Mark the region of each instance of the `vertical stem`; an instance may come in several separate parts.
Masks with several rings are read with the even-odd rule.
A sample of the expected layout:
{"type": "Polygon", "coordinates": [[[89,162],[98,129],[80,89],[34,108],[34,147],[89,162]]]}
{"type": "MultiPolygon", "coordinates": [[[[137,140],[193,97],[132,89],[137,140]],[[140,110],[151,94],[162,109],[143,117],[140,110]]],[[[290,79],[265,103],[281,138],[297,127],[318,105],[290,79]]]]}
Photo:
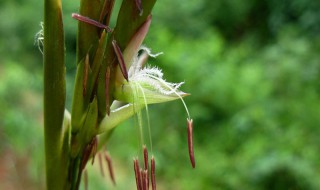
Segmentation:
{"type": "Polygon", "coordinates": [[[52,189],[53,190],[61,189],[62,190],[67,188],[67,158],[68,152],[62,151],[66,146],[66,140],[64,134],[63,123],[65,104],[65,75],[64,52],[64,38],[62,17],[61,0],[44,0],[44,80],[44,124],[46,173],[46,182],[48,190],[52,189]]]}

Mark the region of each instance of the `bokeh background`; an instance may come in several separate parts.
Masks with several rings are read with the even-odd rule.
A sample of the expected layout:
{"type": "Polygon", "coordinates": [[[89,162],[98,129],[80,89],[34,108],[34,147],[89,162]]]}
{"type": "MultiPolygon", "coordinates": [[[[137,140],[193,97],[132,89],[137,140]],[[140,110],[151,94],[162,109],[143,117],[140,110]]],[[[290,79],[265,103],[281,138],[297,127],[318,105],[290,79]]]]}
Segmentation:
{"type": "MultiPolygon", "coordinates": [[[[149,112],[152,131],[153,152],[157,161],[157,171],[158,189],[249,190],[320,190],[320,61],[320,1],[312,0],[208,0],[159,0],[155,6],[153,14],[153,21],[145,43],[155,52],[165,52],[161,57],[149,60],[150,64],[162,68],[168,81],[186,81],[182,90],[193,94],[185,99],[194,120],[195,153],[197,164],[196,169],[192,169],[188,157],[186,129],[186,114],[180,101],[149,106],[149,112]]],[[[12,190],[21,189],[44,189],[44,157],[42,117],[42,56],[35,42],[35,35],[40,29],[43,2],[36,0],[0,0],[0,174],[0,189],[12,190]]],[[[89,189],[135,189],[132,159],[138,152],[137,144],[139,140],[132,119],[127,121],[117,128],[107,147],[113,159],[117,186],[112,185],[108,176],[102,177],[96,165],[89,167],[89,189]]],[[[71,13],[78,11],[79,1],[71,0],[63,0],[65,22],[67,71],[67,107],[70,109],[75,71],[75,49],[77,22],[71,19],[71,13]]]]}

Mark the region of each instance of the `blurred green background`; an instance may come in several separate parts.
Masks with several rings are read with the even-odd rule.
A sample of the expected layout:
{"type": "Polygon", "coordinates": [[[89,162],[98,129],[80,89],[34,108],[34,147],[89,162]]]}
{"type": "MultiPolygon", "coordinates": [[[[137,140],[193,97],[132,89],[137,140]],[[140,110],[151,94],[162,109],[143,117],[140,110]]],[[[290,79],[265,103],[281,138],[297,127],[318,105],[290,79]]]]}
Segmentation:
{"type": "MultiPolygon", "coordinates": [[[[145,44],[155,52],[163,51],[165,54],[148,62],[163,69],[166,80],[175,82],[186,81],[182,90],[193,94],[185,99],[194,120],[194,130],[196,169],[192,169],[188,155],[186,129],[186,115],[182,105],[179,101],[149,107],[154,154],[157,162],[157,171],[158,189],[249,190],[313,190],[320,189],[320,60],[320,1],[310,0],[195,0],[191,1],[179,0],[159,0],[154,8],[153,21],[145,44]]],[[[34,42],[36,33],[40,30],[43,2],[36,0],[0,0],[0,7],[0,116],[0,189],[44,189],[44,169],[42,113],[42,56],[34,42]]],[[[138,152],[137,144],[139,140],[132,119],[118,127],[107,147],[113,157],[117,186],[111,184],[108,176],[102,177],[97,166],[89,167],[89,189],[135,189],[132,159],[138,152]]],[[[72,0],[64,0],[63,4],[65,21],[68,101],[66,106],[70,109],[75,71],[75,50],[77,22],[71,19],[71,13],[77,11],[80,2],[72,0]]]]}

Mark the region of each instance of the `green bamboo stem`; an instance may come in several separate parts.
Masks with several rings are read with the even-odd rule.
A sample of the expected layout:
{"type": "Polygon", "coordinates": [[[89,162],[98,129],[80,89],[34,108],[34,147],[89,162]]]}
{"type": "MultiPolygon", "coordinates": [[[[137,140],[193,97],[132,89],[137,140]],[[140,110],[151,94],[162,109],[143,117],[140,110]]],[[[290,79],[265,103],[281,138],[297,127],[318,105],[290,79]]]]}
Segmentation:
{"type": "Polygon", "coordinates": [[[67,146],[68,141],[63,124],[65,104],[65,81],[64,44],[64,37],[62,17],[61,2],[60,0],[44,0],[44,54],[43,52],[44,59],[44,132],[45,150],[46,172],[46,184],[48,190],[67,189],[67,167],[68,161],[66,152],[64,152],[67,146]]]}

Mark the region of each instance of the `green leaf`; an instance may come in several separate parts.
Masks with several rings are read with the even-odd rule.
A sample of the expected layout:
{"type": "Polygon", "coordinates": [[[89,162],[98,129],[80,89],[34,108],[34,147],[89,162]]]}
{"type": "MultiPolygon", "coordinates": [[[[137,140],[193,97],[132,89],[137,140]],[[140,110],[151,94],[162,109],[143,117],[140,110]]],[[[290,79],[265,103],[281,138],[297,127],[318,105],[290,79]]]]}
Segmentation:
{"type": "Polygon", "coordinates": [[[156,1],[157,0],[142,0],[142,5],[143,13],[140,17],[138,8],[137,8],[134,0],[124,0],[120,9],[119,13],[115,30],[115,38],[117,42],[121,49],[125,49],[130,40],[136,32],[139,27],[147,20],[147,18],[151,13],[151,11],[156,1]]]}

